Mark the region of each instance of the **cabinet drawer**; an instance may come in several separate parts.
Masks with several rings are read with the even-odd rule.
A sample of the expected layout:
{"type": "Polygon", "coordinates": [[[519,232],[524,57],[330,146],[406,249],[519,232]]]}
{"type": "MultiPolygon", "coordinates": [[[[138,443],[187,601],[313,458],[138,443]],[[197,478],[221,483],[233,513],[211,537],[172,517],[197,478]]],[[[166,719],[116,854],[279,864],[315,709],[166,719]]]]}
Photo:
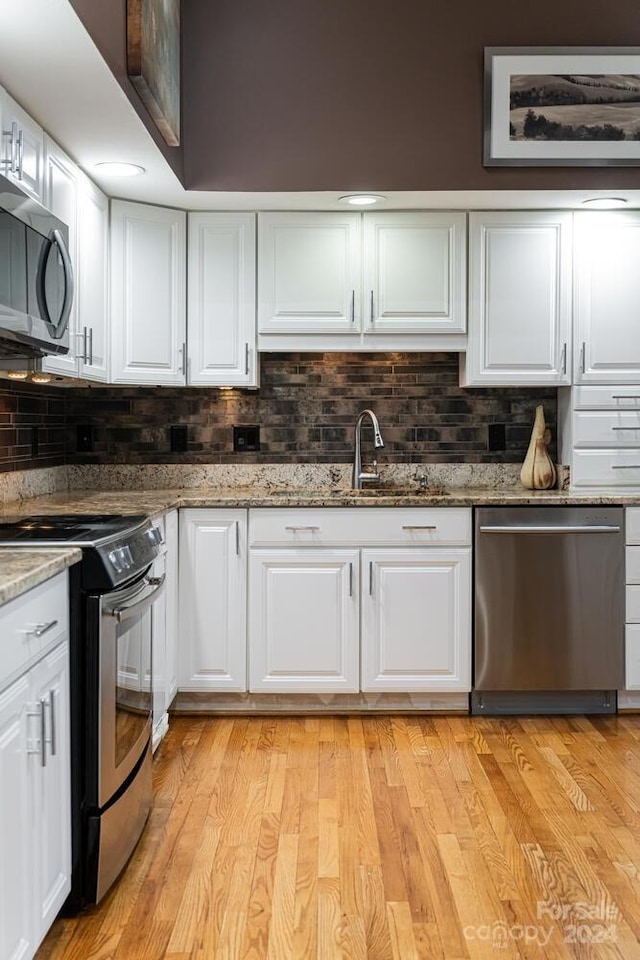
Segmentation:
{"type": "Polygon", "coordinates": [[[68,631],[68,574],[63,572],[6,604],[0,608],[0,634],[2,645],[0,665],[0,688],[10,682],[26,668],[27,664],[68,631]],[[38,636],[36,631],[55,621],[55,625],[38,636]]]}
{"type": "Polygon", "coordinates": [[[640,546],[627,546],[626,551],[626,571],[625,582],[628,584],[640,584],[640,546]]]}
{"type": "Polygon", "coordinates": [[[580,386],[573,389],[573,406],[575,410],[640,410],[640,388],[636,386],[580,386]]]}
{"type": "Polygon", "coordinates": [[[576,487],[593,487],[597,488],[608,487],[640,487],[640,449],[625,449],[618,447],[614,448],[578,448],[573,451],[572,484],[576,487]]]}
{"type": "Polygon", "coordinates": [[[640,584],[638,585],[628,585],[626,588],[626,616],[625,618],[627,623],[640,623],[640,584]]]}
{"type": "Polygon", "coordinates": [[[625,511],[626,544],[640,544],[640,507],[628,507],[625,511]]]}
{"type": "Polygon", "coordinates": [[[576,412],[574,416],[574,445],[578,447],[640,447],[640,405],[637,410],[616,412],[608,411],[600,411],[576,412]]]}
{"type": "Polygon", "coordinates": [[[640,689],[640,624],[632,624],[626,627],[625,685],[628,690],[640,689]]]}
{"type": "Polygon", "coordinates": [[[390,546],[394,545],[426,544],[471,545],[471,510],[464,508],[362,508],[302,508],[298,509],[272,508],[249,510],[249,537],[251,546],[282,545],[292,546],[341,544],[376,545],[390,546]]]}

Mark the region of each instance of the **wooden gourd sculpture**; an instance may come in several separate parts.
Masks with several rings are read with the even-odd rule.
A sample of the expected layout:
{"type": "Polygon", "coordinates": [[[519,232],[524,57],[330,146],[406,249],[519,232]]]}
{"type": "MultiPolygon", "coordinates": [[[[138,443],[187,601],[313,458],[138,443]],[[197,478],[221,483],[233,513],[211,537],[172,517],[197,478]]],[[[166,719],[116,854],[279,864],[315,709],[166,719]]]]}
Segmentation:
{"type": "Polygon", "coordinates": [[[539,404],[536,408],[534,424],[528,450],[521,471],[520,478],[523,486],[529,489],[548,489],[554,486],[556,479],[556,470],[547,449],[551,437],[550,432],[546,427],[544,416],[543,406],[539,404]]]}

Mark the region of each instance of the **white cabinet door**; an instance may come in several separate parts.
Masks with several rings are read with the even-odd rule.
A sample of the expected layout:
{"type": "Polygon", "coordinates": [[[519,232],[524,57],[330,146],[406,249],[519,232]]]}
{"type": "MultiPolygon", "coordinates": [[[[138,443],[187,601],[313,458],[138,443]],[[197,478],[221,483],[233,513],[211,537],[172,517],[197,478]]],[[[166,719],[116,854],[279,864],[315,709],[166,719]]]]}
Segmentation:
{"type": "Polygon", "coordinates": [[[359,688],[359,622],[358,607],[359,551],[308,547],[298,549],[252,550],[250,560],[250,691],[255,692],[356,692],[359,688]]]}
{"type": "Polygon", "coordinates": [[[70,890],[71,860],[70,744],[69,713],[69,657],[68,642],[64,641],[32,669],[32,699],[44,713],[45,745],[39,744],[46,762],[42,766],[41,755],[30,754],[31,767],[30,772],[35,789],[34,821],[32,825],[35,844],[34,855],[36,870],[36,883],[34,894],[37,904],[36,927],[36,941],[40,942],[56,917],[70,890]]]}
{"type": "Polygon", "coordinates": [[[472,213],[469,219],[470,251],[468,348],[461,365],[461,383],[468,386],[570,384],[572,240],[572,214],[559,212],[508,212],[472,213]]]}
{"type": "Polygon", "coordinates": [[[3,164],[0,169],[7,177],[20,185],[23,189],[37,200],[43,203],[43,169],[44,137],[42,128],[0,87],[0,129],[2,133],[0,154],[3,160],[8,160],[9,164],[3,164]]]}
{"type": "Polygon", "coordinates": [[[246,510],[187,509],[180,512],[180,560],[179,565],[181,634],[178,654],[179,660],[179,690],[203,691],[221,690],[242,692],[246,690],[246,555],[247,529],[246,510]]]}
{"type": "Polygon", "coordinates": [[[69,227],[69,251],[73,268],[76,287],[76,292],[69,318],[69,351],[66,355],[45,357],[42,368],[49,372],[72,376],[77,376],[78,344],[77,340],[78,324],[78,255],[79,251],[78,236],[78,183],[80,172],[76,166],[48,136],[45,141],[44,170],[44,203],[51,212],[69,227]]]}
{"type": "Polygon", "coordinates": [[[466,326],[466,213],[381,212],[364,214],[363,300],[364,332],[368,334],[464,333],[466,326]]]}
{"type": "Polygon", "coordinates": [[[188,302],[188,383],[230,386],[257,386],[255,277],[255,214],[189,213],[188,302]]]}
{"type": "Polygon", "coordinates": [[[575,258],[576,280],[574,293],[575,339],[575,383],[640,383],[640,324],[638,318],[640,295],[640,213],[602,213],[586,212],[575,213],[575,258]]]}
{"type": "Polygon", "coordinates": [[[35,847],[32,826],[31,786],[29,777],[28,734],[36,735],[35,717],[28,717],[29,689],[28,674],[18,680],[0,695],[0,866],[0,957],[4,960],[20,960],[33,956],[35,945],[32,916],[33,884],[32,859],[35,847]]]}
{"type": "Polygon", "coordinates": [[[111,383],[184,384],[186,372],[186,214],[181,211],[116,200],[111,202],[111,383]]]}
{"type": "Polygon", "coordinates": [[[109,252],[109,200],[86,176],[81,175],[78,185],[78,262],[77,277],[78,374],[85,379],[100,381],[108,381],[108,356],[109,252]]]}
{"type": "Polygon", "coordinates": [[[293,213],[266,213],[258,215],[258,251],[259,273],[258,328],[261,333],[304,333],[354,334],[361,330],[360,299],[361,275],[361,219],[358,213],[293,213]]]}
{"type": "Polygon", "coordinates": [[[418,548],[410,551],[394,550],[363,550],[361,675],[363,691],[430,691],[437,692],[468,691],[471,687],[471,550],[427,549],[418,548]]]}

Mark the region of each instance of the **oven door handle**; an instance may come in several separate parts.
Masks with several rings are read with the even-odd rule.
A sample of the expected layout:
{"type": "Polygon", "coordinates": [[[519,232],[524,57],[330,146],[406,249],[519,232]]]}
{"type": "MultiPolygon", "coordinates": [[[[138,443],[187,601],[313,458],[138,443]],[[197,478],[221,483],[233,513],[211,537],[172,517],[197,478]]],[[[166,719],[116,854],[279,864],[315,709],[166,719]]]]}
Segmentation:
{"type": "Polygon", "coordinates": [[[106,613],[115,618],[120,623],[142,612],[152,604],[156,598],[156,595],[163,589],[166,575],[164,574],[159,577],[145,577],[143,582],[146,587],[151,587],[152,589],[145,593],[143,597],[139,599],[139,592],[133,602],[124,604],[111,608],[106,608],[106,613]]]}

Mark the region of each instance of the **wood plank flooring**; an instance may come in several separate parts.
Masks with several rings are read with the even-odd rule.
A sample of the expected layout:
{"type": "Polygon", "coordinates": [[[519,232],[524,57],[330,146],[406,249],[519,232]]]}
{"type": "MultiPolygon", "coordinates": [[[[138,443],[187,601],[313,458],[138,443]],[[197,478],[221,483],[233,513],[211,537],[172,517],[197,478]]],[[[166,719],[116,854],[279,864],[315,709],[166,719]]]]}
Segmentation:
{"type": "Polygon", "coordinates": [[[78,918],[58,920],[38,953],[38,960],[380,960],[460,960],[520,958],[640,960],[640,717],[503,719],[423,716],[333,717],[316,718],[175,718],[155,758],[156,800],[149,824],[123,877],[103,903],[78,918]]]}

